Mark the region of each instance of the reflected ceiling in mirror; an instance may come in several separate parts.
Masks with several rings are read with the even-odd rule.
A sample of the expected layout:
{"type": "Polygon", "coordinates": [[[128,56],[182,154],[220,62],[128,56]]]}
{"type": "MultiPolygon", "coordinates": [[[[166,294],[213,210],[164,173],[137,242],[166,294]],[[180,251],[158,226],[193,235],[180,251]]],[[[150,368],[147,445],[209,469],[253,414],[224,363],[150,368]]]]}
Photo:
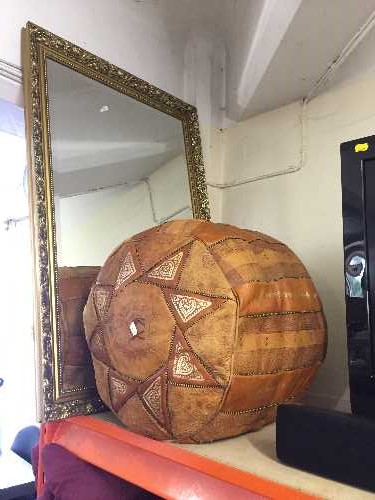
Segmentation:
{"type": "Polygon", "coordinates": [[[58,266],[102,265],[113,248],[126,238],[172,218],[192,218],[192,211],[182,123],[179,119],[153,108],[47,58],[47,73],[52,160],[58,266]]]}
{"type": "Polygon", "coordinates": [[[28,23],[23,35],[24,80],[25,102],[30,159],[29,181],[30,205],[32,215],[35,277],[35,333],[39,372],[39,418],[44,421],[97,412],[104,408],[98,396],[83,331],[82,312],[88,292],[100,268],[114,247],[128,237],[172,218],[210,218],[197,113],[194,107],[143,80],[34,24],[28,23]]]}

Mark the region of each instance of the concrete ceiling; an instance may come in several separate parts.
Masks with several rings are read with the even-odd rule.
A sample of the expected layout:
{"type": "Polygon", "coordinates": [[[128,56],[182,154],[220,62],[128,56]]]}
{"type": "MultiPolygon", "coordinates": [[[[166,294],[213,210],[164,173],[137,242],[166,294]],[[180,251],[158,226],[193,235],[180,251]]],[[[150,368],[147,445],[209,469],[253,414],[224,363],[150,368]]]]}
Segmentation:
{"type": "MultiPolygon", "coordinates": [[[[248,68],[244,67],[242,76],[253,91],[247,95],[247,100],[241,102],[241,96],[235,86],[237,82],[232,82],[231,92],[235,95],[239,113],[237,117],[244,118],[304,98],[313,88],[316,83],[338,56],[347,43],[356,33],[375,9],[375,0],[303,0],[288,25],[273,54],[266,54],[262,39],[248,68]],[[270,57],[256,88],[251,87],[252,74],[255,72],[260,60],[268,55],[270,57]],[[247,68],[248,75],[244,74],[247,68]]],[[[272,37],[284,6],[291,2],[278,2],[273,6],[274,10],[269,20],[268,31],[264,34],[263,39],[272,37]]],[[[364,46],[363,42],[356,48],[356,56],[344,63],[344,67],[348,68],[355,63],[364,46]]],[[[263,6],[266,8],[267,0],[263,6]]]]}
{"type": "MultiPolygon", "coordinates": [[[[185,46],[195,33],[215,41],[224,43],[227,56],[226,73],[226,113],[228,118],[237,121],[300,99],[306,96],[375,9],[375,0],[178,0],[133,0],[140,7],[157,9],[171,37],[171,42],[176,49],[185,46]]],[[[369,63],[368,56],[365,62],[360,55],[366,44],[362,43],[356,50],[356,58],[351,57],[339,73],[344,79],[358,70],[364,70],[369,63]],[[358,58],[363,63],[358,65],[358,58]]],[[[371,45],[367,44],[367,56],[371,45]]],[[[371,58],[375,65],[375,54],[371,58]]]]}

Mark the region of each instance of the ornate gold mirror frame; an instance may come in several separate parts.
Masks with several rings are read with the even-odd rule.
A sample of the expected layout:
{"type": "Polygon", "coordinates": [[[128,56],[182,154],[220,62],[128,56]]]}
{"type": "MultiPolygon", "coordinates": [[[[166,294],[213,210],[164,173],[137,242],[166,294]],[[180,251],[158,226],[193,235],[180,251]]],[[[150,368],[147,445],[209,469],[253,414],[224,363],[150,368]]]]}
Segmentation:
{"type": "Polygon", "coordinates": [[[28,23],[23,32],[23,56],[25,101],[29,155],[29,182],[31,215],[33,222],[33,237],[35,292],[35,324],[36,354],[40,387],[38,397],[39,419],[45,421],[106,410],[95,389],[82,387],[68,394],[62,391],[60,366],[61,348],[59,336],[58,285],[58,277],[54,207],[52,161],[47,71],[46,60],[52,60],[175,118],[182,122],[193,216],[208,220],[210,218],[197,112],[194,107],[141,79],[32,23],[28,23]]]}

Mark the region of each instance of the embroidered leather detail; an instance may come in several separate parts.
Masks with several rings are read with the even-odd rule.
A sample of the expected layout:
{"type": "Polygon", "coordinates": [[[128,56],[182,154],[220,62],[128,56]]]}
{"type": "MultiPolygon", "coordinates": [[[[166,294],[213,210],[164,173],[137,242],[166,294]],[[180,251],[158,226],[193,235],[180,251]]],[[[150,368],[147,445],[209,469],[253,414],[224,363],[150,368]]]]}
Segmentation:
{"type": "Polygon", "coordinates": [[[171,353],[168,365],[168,380],[177,384],[205,386],[210,385],[218,385],[218,384],[214,377],[208,372],[206,368],[198,357],[187,343],[183,335],[179,329],[176,329],[171,353]]]}
{"type": "Polygon", "coordinates": [[[156,379],[152,383],[143,394],[143,399],[145,403],[157,419],[162,420],[162,407],[161,403],[162,395],[162,387],[161,376],[156,379]]]}
{"type": "Polygon", "coordinates": [[[211,301],[204,299],[200,299],[195,297],[177,294],[171,294],[172,303],[176,310],[179,316],[184,323],[188,322],[202,311],[206,309],[212,305],[211,301]]]}
{"type": "Polygon", "coordinates": [[[179,378],[188,379],[192,381],[204,381],[204,377],[198,370],[187,351],[185,351],[181,343],[177,343],[175,349],[176,355],[173,362],[173,374],[175,378],[179,378]]]}
{"type": "Polygon", "coordinates": [[[110,301],[111,294],[111,290],[107,288],[96,287],[94,291],[94,302],[96,310],[98,317],[99,320],[103,320],[108,308],[110,301]]]}
{"type": "Polygon", "coordinates": [[[115,391],[124,395],[125,395],[127,390],[128,386],[129,385],[122,381],[121,381],[118,379],[112,378],[111,380],[112,384],[111,384],[114,391],[115,391]]]}
{"type": "Polygon", "coordinates": [[[154,278],[169,281],[173,281],[175,277],[183,256],[183,252],[182,251],[177,254],[171,257],[154,268],[148,275],[149,278],[154,278]]]}
{"type": "Polygon", "coordinates": [[[108,366],[111,366],[111,362],[108,354],[103,335],[103,333],[100,327],[98,327],[93,334],[90,341],[90,349],[95,358],[104,363],[108,366]]]}
{"type": "Polygon", "coordinates": [[[117,280],[115,285],[115,289],[117,289],[127,280],[136,273],[136,270],[131,252],[128,252],[121,266],[117,280]]]}
{"type": "Polygon", "coordinates": [[[109,378],[110,393],[111,399],[111,403],[115,411],[119,410],[124,404],[127,399],[136,391],[137,383],[128,382],[121,379],[116,376],[112,373],[110,373],[109,378]]]}

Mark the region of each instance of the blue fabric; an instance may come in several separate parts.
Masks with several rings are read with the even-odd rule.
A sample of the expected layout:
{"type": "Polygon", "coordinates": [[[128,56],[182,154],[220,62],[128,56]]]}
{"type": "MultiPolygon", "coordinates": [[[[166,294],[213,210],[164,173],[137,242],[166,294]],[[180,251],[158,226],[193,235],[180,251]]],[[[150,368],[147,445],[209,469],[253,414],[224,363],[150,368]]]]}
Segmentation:
{"type": "Polygon", "coordinates": [[[11,450],[25,460],[31,464],[31,451],[34,446],[38,443],[39,439],[40,429],[36,426],[28,426],[18,432],[12,445],[11,450]]]}
{"type": "Polygon", "coordinates": [[[18,106],[3,99],[0,99],[0,131],[21,137],[25,137],[25,128],[24,113],[23,109],[18,106]]]}

